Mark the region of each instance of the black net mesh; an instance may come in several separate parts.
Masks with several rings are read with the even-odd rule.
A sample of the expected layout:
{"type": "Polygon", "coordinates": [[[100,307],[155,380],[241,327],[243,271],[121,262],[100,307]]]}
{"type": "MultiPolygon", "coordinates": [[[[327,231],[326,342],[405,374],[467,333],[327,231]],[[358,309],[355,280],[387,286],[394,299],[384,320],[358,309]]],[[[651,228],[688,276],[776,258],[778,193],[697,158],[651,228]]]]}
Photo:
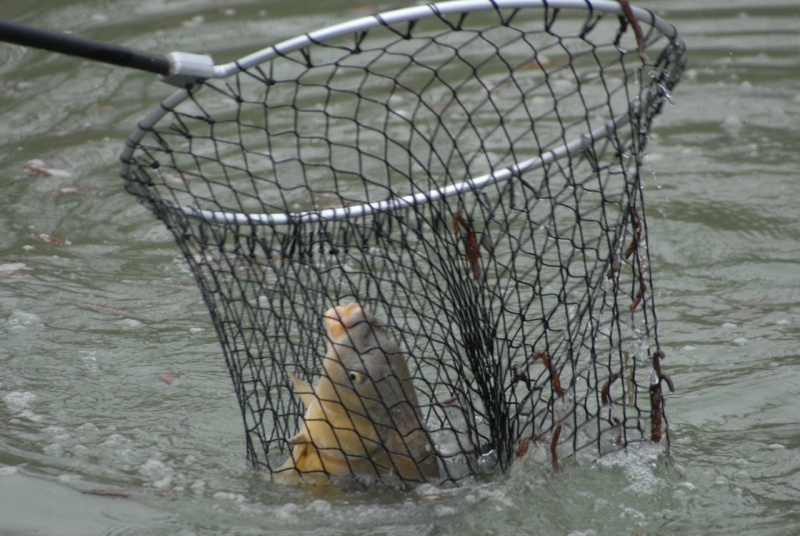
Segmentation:
{"type": "Polygon", "coordinates": [[[273,475],[319,474],[395,475],[405,481],[454,481],[485,471],[505,470],[517,458],[539,451],[553,464],[585,454],[592,458],[641,440],[669,442],[660,385],[671,382],[661,371],[639,169],[650,125],[683,70],[684,45],[645,26],[646,49],[656,62],[642,61],[626,20],[587,5],[585,10],[500,9],[432,15],[415,21],[388,22],[377,16],[373,27],[358,28],[326,40],[314,39],[230,77],[195,86],[132,146],[123,166],[127,187],[172,230],[208,305],[241,406],[250,461],[273,475]],[[445,187],[474,180],[445,197],[445,187]]]}

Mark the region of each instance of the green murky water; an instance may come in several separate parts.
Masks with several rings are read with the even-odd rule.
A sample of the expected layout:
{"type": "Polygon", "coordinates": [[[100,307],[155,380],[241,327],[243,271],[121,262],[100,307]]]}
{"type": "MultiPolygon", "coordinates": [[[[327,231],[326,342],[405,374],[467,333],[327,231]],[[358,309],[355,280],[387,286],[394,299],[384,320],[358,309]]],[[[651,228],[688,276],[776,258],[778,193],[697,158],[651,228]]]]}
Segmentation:
{"type": "MultiPolygon", "coordinates": [[[[799,11],[794,1],[649,1],[640,2],[675,23],[689,47],[690,66],[670,105],[655,123],[645,186],[661,340],[678,391],[667,398],[676,467],[664,467],[648,449],[601,461],[596,467],[571,467],[557,476],[532,462],[519,463],[507,478],[440,493],[435,501],[425,497],[429,489],[410,494],[311,492],[267,486],[245,465],[239,412],[205,308],[166,230],[121,189],[117,161],[122,142],[137,120],[170,91],[151,76],[0,44],[0,532],[7,534],[695,534],[795,534],[800,523],[800,433],[796,409],[800,401],[800,312],[800,191],[797,123],[800,113],[799,11]]],[[[148,1],[135,4],[113,1],[34,1],[4,5],[2,17],[159,52],[182,50],[214,54],[216,61],[229,61],[267,44],[376,10],[359,2],[258,2],[148,1]]]]}

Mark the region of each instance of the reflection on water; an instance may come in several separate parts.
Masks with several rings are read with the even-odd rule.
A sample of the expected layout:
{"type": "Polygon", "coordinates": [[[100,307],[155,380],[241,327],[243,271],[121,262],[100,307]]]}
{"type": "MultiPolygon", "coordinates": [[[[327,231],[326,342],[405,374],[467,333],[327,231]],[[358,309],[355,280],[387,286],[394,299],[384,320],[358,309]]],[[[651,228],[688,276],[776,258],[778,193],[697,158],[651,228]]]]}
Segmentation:
{"type": "MultiPolygon", "coordinates": [[[[432,534],[449,533],[717,533],[730,530],[789,535],[800,520],[796,511],[800,442],[793,410],[800,394],[800,374],[796,370],[800,291],[797,281],[798,157],[793,140],[798,113],[796,7],[789,1],[743,2],[653,1],[641,2],[676,24],[689,47],[689,72],[673,96],[675,103],[656,119],[645,189],[661,338],[678,392],[667,397],[675,465],[667,466],[645,448],[591,467],[568,467],[556,477],[532,454],[507,477],[453,490],[422,489],[410,494],[327,491],[316,493],[268,486],[245,465],[239,412],[205,309],[165,229],[123,192],[116,162],[123,138],[145,111],[170,92],[151,77],[0,44],[0,171],[0,489],[0,528],[4,531],[80,534],[110,532],[240,533],[268,529],[273,532],[432,534]]],[[[336,1],[314,13],[288,2],[244,2],[226,10],[201,1],[167,4],[145,1],[130,15],[120,15],[119,4],[36,2],[15,5],[3,16],[151,50],[211,51],[222,62],[253,50],[253,40],[267,43],[368,12],[359,2],[336,1]]]]}

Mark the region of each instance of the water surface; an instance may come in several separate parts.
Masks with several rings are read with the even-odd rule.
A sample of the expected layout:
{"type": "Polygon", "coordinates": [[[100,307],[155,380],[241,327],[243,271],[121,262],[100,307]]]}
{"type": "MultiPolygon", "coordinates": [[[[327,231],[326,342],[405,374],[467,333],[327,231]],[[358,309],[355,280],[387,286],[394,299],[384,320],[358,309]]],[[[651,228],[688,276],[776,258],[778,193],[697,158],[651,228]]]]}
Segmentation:
{"type": "MultiPolygon", "coordinates": [[[[0,422],[0,532],[52,534],[518,534],[795,534],[800,522],[800,435],[795,408],[800,404],[799,328],[800,187],[797,124],[800,112],[799,12],[794,1],[648,1],[640,2],[675,23],[689,48],[689,68],[665,112],[656,119],[647,162],[645,190],[660,336],[677,392],[666,396],[675,465],[664,465],[657,449],[644,448],[588,466],[568,467],[556,476],[532,457],[517,465],[509,476],[453,490],[420,489],[413,493],[310,492],[268,486],[246,466],[239,410],[204,306],[168,232],[123,190],[116,163],[123,141],[137,120],[171,91],[151,76],[0,44],[0,422]]],[[[213,54],[217,61],[228,61],[271,43],[395,3],[321,2],[311,11],[301,2],[162,2],[95,1],[63,2],[35,0],[3,7],[7,18],[158,52],[181,50],[213,54]]]]}

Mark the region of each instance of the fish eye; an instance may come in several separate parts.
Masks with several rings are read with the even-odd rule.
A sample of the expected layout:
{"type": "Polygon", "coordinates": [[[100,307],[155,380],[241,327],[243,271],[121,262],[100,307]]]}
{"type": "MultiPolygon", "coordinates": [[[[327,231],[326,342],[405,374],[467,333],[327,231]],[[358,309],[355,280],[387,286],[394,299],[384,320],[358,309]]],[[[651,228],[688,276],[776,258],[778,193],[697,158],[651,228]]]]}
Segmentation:
{"type": "Polygon", "coordinates": [[[349,371],[348,374],[349,379],[355,384],[359,385],[363,383],[366,379],[366,375],[359,372],[353,371],[349,371]]]}

